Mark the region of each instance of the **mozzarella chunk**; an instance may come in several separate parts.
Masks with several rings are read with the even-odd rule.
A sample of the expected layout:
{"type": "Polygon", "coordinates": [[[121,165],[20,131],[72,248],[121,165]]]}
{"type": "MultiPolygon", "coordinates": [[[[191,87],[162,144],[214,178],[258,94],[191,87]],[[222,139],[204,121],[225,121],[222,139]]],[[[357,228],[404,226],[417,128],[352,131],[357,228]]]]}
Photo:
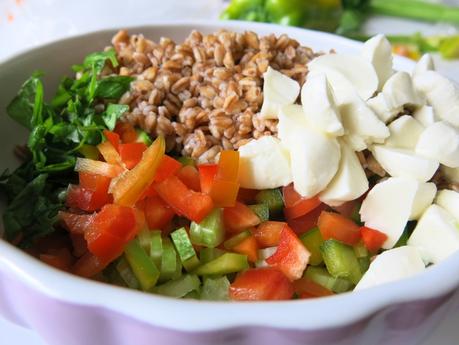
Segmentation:
{"type": "Polygon", "coordinates": [[[403,111],[403,106],[395,107],[388,103],[383,93],[379,93],[378,95],[372,98],[367,101],[367,105],[371,108],[382,122],[387,123],[396,117],[396,116],[403,111]]]}
{"type": "Polygon", "coordinates": [[[436,116],[448,122],[454,126],[459,128],[459,116],[457,115],[459,112],[459,91],[454,83],[435,71],[427,71],[415,75],[414,82],[415,87],[420,93],[424,94],[429,105],[433,107],[436,116]]]}
{"type": "Polygon", "coordinates": [[[263,75],[264,80],[263,89],[263,103],[260,112],[261,118],[266,119],[277,119],[280,107],[294,103],[298,96],[300,91],[300,86],[298,82],[279,72],[269,67],[263,75]]]}
{"type": "Polygon", "coordinates": [[[282,143],[290,153],[292,176],[295,190],[301,195],[305,197],[312,197],[325,189],[337,172],[341,154],[340,147],[336,138],[332,138],[323,133],[317,131],[304,120],[304,116],[301,105],[291,105],[282,108],[279,117],[278,134],[282,143]]]}
{"type": "Polygon", "coordinates": [[[355,152],[345,143],[341,141],[341,158],[338,171],[328,186],[319,196],[320,200],[326,204],[332,206],[336,206],[348,201],[356,199],[365,193],[368,189],[368,181],[365,173],[355,152]]]}
{"type": "Polygon", "coordinates": [[[308,78],[301,90],[301,101],[304,113],[310,123],[319,130],[334,136],[340,136],[344,134],[344,129],[340,120],[340,116],[336,105],[332,90],[326,78],[325,74],[318,74],[308,78]]]}
{"type": "Polygon", "coordinates": [[[439,162],[434,160],[419,156],[410,150],[393,148],[382,145],[374,145],[372,148],[372,152],[374,157],[387,173],[392,176],[400,176],[413,178],[421,182],[426,182],[432,178],[439,166],[439,162]]]}
{"type": "Polygon", "coordinates": [[[346,88],[350,86],[357,91],[358,95],[365,100],[369,99],[376,91],[378,87],[378,77],[374,68],[365,58],[359,56],[344,54],[327,54],[314,58],[308,65],[309,71],[313,73],[325,73],[329,82],[333,87],[335,94],[341,94],[341,92],[347,92],[346,88]]]}
{"type": "Polygon", "coordinates": [[[418,141],[419,137],[425,128],[415,119],[412,116],[404,115],[391,122],[388,126],[390,133],[390,135],[385,142],[385,146],[392,147],[403,148],[407,149],[414,150],[418,141]]]}
{"type": "Polygon", "coordinates": [[[397,72],[390,77],[384,85],[382,92],[386,100],[391,108],[395,108],[407,105],[420,106],[424,104],[424,102],[419,96],[415,90],[412,80],[410,76],[407,72],[399,71],[401,72],[397,72]]]}
{"type": "Polygon", "coordinates": [[[433,159],[437,159],[440,163],[452,168],[459,168],[459,130],[445,122],[441,121],[433,124],[426,128],[422,133],[416,146],[416,153],[422,156],[433,159]]]}
{"type": "Polygon", "coordinates": [[[414,70],[413,71],[413,77],[416,75],[422,74],[424,72],[431,70],[435,70],[434,62],[432,56],[432,55],[427,53],[426,55],[425,53],[417,63],[414,70]]]}
{"type": "Polygon", "coordinates": [[[445,259],[459,250],[459,231],[458,224],[455,218],[440,206],[433,204],[424,213],[418,222],[408,241],[408,245],[417,247],[420,251],[424,261],[427,263],[438,263],[445,259]]]}
{"type": "Polygon", "coordinates": [[[419,183],[417,191],[414,199],[412,208],[409,220],[417,220],[421,217],[423,213],[432,203],[434,199],[437,192],[437,188],[434,183],[430,182],[431,183],[419,183]]]}
{"type": "Polygon", "coordinates": [[[241,187],[251,189],[258,189],[258,190],[275,188],[287,185],[292,182],[292,176],[290,166],[290,161],[289,154],[281,144],[279,140],[271,136],[264,136],[256,140],[253,140],[239,148],[240,159],[239,176],[239,180],[241,187]]]}
{"type": "Polygon", "coordinates": [[[446,190],[441,190],[437,195],[435,199],[435,203],[447,211],[459,222],[459,192],[454,191],[445,189],[446,190]]]}
{"type": "Polygon", "coordinates": [[[378,79],[378,90],[381,90],[384,84],[389,78],[393,73],[392,64],[393,66],[392,49],[391,44],[384,35],[380,34],[371,38],[364,43],[362,51],[362,56],[368,61],[372,64],[376,72],[378,79]]]}
{"type": "Polygon", "coordinates": [[[437,119],[434,112],[432,107],[427,105],[424,105],[416,110],[413,114],[413,118],[420,122],[424,127],[428,127],[429,126],[437,121],[437,119]]]}
{"type": "Polygon", "coordinates": [[[354,290],[359,290],[399,280],[405,278],[411,277],[425,270],[425,266],[418,249],[410,246],[404,246],[388,250],[378,255],[372,262],[369,267],[369,268],[357,285],[354,290]]]}
{"type": "Polygon", "coordinates": [[[423,188],[421,183],[413,179],[398,177],[392,177],[375,185],[369,192],[363,202],[360,211],[361,219],[365,222],[365,226],[376,229],[386,234],[388,238],[383,245],[383,249],[388,249],[393,247],[401,236],[408,221],[411,217],[415,208],[419,206],[414,204],[416,196],[420,194],[418,189],[423,188]]]}

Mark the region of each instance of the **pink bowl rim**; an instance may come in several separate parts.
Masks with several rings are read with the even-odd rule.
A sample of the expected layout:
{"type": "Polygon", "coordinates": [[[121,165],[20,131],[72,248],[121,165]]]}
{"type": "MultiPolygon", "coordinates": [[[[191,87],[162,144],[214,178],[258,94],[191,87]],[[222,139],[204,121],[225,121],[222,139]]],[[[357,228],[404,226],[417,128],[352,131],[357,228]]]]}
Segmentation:
{"type": "MultiPolygon", "coordinates": [[[[0,274],[8,273],[34,289],[59,301],[81,305],[93,306],[115,311],[133,318],[153,325],[181,331],[209,331],[250,326],[260,326],[282,329],[311,330],[347,326],[391,305],[442,296],[459,286],[459,275],[450,274],[459,271],[459,252],[444,262],[428,268],[423,273],[410,278],[361,291],[313,300],[302,300],[275,302],[212,302],[188,300],[179,300],[126,289],[80,278],[48,266],[28,255],[0,238],[0,274]]],[[[280,30],[278,25],[234,21],[178,22],[167,22],[127,28],[141,32],[142,28],[181,28],[205,27],[214,29],[223,27],[238,30],[280,30]]],[[[309,35],[337,42],[342,46],[355,50],[361,47],[360,43],[331,34],[296,28],[282,27],[283,32],[301,35],[309,35]]],[[[0,62],[0,66],[23,55],[71,40],[113,31],[114,28],[89,33],[57,41],[32,49],[25,50],[0,62]]],[[[411,70],[415,64],[407,59],[395,56],[394,60],[400,69],[411,70]]]]}

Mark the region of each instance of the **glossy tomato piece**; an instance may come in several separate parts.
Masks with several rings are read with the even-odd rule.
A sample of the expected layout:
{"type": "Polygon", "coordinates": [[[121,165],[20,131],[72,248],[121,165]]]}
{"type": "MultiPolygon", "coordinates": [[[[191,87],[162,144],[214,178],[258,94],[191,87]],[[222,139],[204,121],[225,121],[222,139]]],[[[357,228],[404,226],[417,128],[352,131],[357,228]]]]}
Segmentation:
{"type": "Polygon", "coordinates": [[[325,204],[322,204],[310,212],[298,218],[292,219],[287,220],[289,226],[299,235],[308,231],[313,228],[317,226],[319,217],[323,210],[327,208],[325,204]]]}
{"type": "Polygon", "coordinates": [[[100,175],[81,172],[79,174],[80,185],[76,186],[74,185],[70,185],[68,190],[66,202],[67,206],[87,211],[96,211],[106,204],[111,202],[111,197],[108,192],[111,180],[111,178],[100,175]]]}
{"type": "Polygon", "coordinates": [[[261,248],[271,247],[276,246],[279,244],[281,233],[285,226],[288,224],[284,222],[272,221],[265,221],[252,230],[253,234],[261,248]]]}
{"type": "Polygon", "coordinates": [[[82,277],[91,278],[103,271],[108,265],[111,261],[106,261],[88,252],[80,258],[78,260],[73,266],[71,270],[73,273],[82,277]]]}
{"type": "Polygon", "coordinates": [[[278,247],[274,254],[266,259],[266,261],[270,266],[278,269],[284,273],[291,281],[301,278],[309,260],[310,254],[309,252],[294,232],[287,226],[285,226],[282,231],[278,247]]]}
{"type": "Polygon", "coordinates": [[[293,285],[283,273],[275,269],[269,268],[256,268],[254,269],[250,269],[238,275],[234,282],[230,286],[229,293],[231,300],[248,301],[287,300],[293,297],[294,291],[293,285]]]}
{"type": "Polygon", "coordinates": [[[242,231],[260,224],[260,220],[258,216],[247,206],[237,201],[234,207],[228,207],[224,208],[223,215],[224,222],[225,228],[228,232],[235,233],[242,231]]]}
{"type": "Polygon", "coordinates": [[[198,223],[202,221],[212,210],[214,207],[213,201],[209,195],[191,190],[176,176],[170,176],[169,178],[155,185],[156,190],[158,194],[177,214],[182,215],[189,219],[198,223]]]}
{"type": "Polygon", "coordinates": [[[182,167],[181,167],[179,171],[177,172],[177,176],[188,188],[197,192],[201,192],[200,181],[200,176],[198,171],[195,166],[187,165],[182,167]]]}
{"type": "Polygon", "coordinates": [[[149,229],[153,230],[160,229],[164,229],[170,222],[173,218],[175,214],[171,207],[166,204],[159,196],[153,196],[145,199],[144,209],[146,221],[149,229]]]}
{"type": "Polygon", "coordinates": [[[323,211],[320,216],[318,220],[318,226],[324,240],[335,239],[352,246],[358,243],[361,237],[360,232],[359,226],[349,219],[339,214],[331,212],[323,211]]]}
{"type": "Polygon", "coordinates": [[[360,227],[360,233],[363,241],[368,250],[372,253],[376,253],[382,246],[387,239],[388,238],[386,234],[374,229],[368,227],[362,226],[364,227],[360,227]]]}
{"type": "Polygon", "coordinates": [[[127,169],[131,169],[135,167],[141,160],[144,152],[148,147],[143,143],[137,142],[132,142],[134,143],[119,144],[119,154],[123,163],[124,163],[127,169]]]}
{"type": "Polygon", "coordinates": [[[283,195],[285,206],[284,213],[287,219],[293,219],[298,218],[310,212],[319,206],[321,203],[318,197],[316,196],[312,198],[304,198],[298,193],[294,190],[293,184],[283,187],[283,195]]]}
{"type": "Polygon", "coordinates": [[[93,220],[94,216],[93,214],[76,214],[68,212],[60,211],[58,216],[62,223],[63,227],[71,233],[76,234],[83,235],[90,224],[93,220]]]}
{"type": "Polygon", "coordinates": [[[212,186],[214,180],[218,170],[218,165],[214,164],[203,164],[198,166],[198,168],[200,176],[200,180],[201,192],[206,193],[210,193],[212,186]]]}

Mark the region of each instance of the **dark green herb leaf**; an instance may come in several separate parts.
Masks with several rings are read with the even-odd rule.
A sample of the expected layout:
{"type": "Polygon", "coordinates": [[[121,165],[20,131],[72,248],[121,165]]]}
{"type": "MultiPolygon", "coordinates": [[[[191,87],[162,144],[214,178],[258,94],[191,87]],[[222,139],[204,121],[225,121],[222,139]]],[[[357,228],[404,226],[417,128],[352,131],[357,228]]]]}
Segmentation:
{"type": "Polygon", "coordinates": [[[97,85],[95,91],[95,97],[109,99],[119,99],[129,88],[130,84],[133,79],[132,77],[122,76],[110,76],[97,81],[97,85]]]}
{"type": "Polygon", "coordinates": [[[117,121],[125,112],[129,110],[129,106],[127,105],[115,104],[109,104],[105,112],[102,116],[102,117],[107,128],[112,131],[115,127],[117,121]]]}

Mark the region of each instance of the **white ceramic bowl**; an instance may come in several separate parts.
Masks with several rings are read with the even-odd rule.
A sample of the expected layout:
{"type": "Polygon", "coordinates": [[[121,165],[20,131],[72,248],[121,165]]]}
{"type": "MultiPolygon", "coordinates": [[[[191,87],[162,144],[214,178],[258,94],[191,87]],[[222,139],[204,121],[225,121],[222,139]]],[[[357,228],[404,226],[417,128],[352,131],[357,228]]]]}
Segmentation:
{"type": "MultiPolygon", "coordinates": [[[[446,313],[454,291],[459,285],[459,254],[455,255],[441,264],[427,269],[424,273],[409,279],[354,293],[348,293],[322,299],[255,303],[221,303],[171,299],[98,283],[58,271],[36,260],[0,239],[0,314],[12,321],[35,330],[50,344],[62,345],[83,344],[113,345],[124,344],[260,344],[417,344],[446,313]]],[[[45,89],[53,92],[62,75],[71,74],[70,65],[81,62],[86,54],[107,46],[115,30],[107,30],[60,41],[19,54],[0,64],[0,155],[1,169],[17,165],[11,152],[16,144],[24,142],[26,131],[6,116],[5,108],[21,84],[35,69],[45,71],[45,89]]],[[[361,44],[337,36],[295,28],[243,22],[217,22],[213,23],[172,23],[130,28],[130,32],[140,32],[155,40],[165,35],[181,42],[193,29],[208,33],[225,27],[236,31],[251,30],[261,34],[287,34],[313,49],[327,51],[333,48],[340,52],[358,52],[361,44]]],[[[394,61],[397,70],[410,70],[414,65],[408,60],[396,57],[394,61]]]]}

